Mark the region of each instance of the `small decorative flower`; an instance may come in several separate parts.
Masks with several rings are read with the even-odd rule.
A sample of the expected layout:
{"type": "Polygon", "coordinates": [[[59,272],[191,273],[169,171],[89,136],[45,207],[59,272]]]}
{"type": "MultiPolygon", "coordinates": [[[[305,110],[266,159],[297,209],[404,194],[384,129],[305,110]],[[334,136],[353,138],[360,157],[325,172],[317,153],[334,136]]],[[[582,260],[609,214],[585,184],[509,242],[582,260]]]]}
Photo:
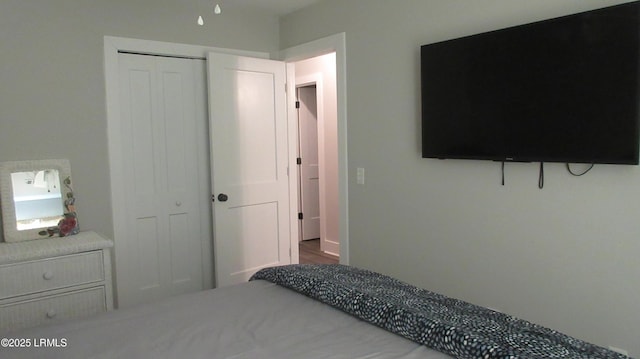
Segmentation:
{"type": "Polygon", "coordinates": [[[79,230],[77,224],[77,220],[75,216],[71,215],[67,215],[63,219],[59,221],[58,225],[60,238],[69,235],[77,234],[79,230]]]}

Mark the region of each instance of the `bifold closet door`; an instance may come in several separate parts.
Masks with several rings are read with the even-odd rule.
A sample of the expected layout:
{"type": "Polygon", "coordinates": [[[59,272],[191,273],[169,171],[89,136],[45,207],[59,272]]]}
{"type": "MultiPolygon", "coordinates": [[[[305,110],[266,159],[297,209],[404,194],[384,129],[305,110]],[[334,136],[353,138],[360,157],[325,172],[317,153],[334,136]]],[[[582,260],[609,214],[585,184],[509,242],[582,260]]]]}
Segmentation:
{"type": "Polygon", "coordinates": [[[202,183],[209,181],[208,170],[208,156],[200,144],[202,132],[206,130],[205,60],[200,60],[131,54],[119,54],[119,91],[122,158],[117,160],[122,165],[127,203],[112,203],[126,214],[128,235],[124,238],[116,238],[115,250],[118,303],[120,308],[169,296],[203,289],[203,242],[210,238],[210,233],[204,233],[202,221],[208,219],[210,212],[202,213],[202,183]]]}

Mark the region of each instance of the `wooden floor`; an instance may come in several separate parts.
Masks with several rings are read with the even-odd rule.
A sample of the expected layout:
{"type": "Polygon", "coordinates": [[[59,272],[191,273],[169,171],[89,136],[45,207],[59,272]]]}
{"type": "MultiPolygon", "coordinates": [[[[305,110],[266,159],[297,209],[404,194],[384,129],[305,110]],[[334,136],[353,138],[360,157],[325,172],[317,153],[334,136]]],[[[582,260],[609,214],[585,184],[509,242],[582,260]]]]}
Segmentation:
{"type": "Polygon", "coordinates": [[[299,247],[299,262],[302,264],[337,264],[339,261],[339,257],[325,253],[320,250],[320,243],[318,238],[314,240],[309,240],[300,242],[299,247]]]}

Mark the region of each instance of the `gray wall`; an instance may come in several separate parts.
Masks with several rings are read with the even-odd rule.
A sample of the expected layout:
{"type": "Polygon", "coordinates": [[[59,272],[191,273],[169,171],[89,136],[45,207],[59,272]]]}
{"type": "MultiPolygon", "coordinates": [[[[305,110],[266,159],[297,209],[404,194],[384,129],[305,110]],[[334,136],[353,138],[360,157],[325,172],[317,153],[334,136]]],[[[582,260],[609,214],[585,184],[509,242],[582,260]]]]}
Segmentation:
{"type": "Polygon", "coordinates": [[[74,0],[0,0],[0,161],[55,158],[68,158],[71,163],[81,228],[95,230],[112,237],[113,232],[111,215],[110,186],[108,167],[103,48],[104,35],[267,52],[278,51],[278,19],[258,13],[236,12],[227,8],[222,16],[213,16],[210,1],[140,0],[114,0],[96,1],[74,0]],[[197,26],[196,21],[198,15],[204,16],[205,26],[197,26]]]}
{"type": "Polygon", "coordinates": [[[380,271],[435,291],[507,312],[604,346],[611,345],[629,350],[632,355],[640,356],[640,259],[640,167],[598,165],[586,176],[577,178],[569,175],[561,164],[547,164],[545,189],[537,189],[538,164],[507,164],[505,187],[500,186],[500,164],[486,161],[430,160],[420,158],[420,120],[419,45],[624,2],[609,0],[328,0],[288,16],[281,23],[281,47],[286,48],[339,32],[346,32],[348,121],[349,211],[351,264],[380,271]],[[365,186],[355,184],[356,167],[365,167],[367,177],[365,186]]]}

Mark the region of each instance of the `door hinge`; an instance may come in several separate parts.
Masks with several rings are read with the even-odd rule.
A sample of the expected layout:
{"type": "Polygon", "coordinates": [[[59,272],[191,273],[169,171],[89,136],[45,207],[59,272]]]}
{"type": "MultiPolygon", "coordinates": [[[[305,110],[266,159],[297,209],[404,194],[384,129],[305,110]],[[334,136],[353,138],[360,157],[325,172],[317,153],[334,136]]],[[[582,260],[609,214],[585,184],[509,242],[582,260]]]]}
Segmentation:
{"type": "Polygon", "coordinates": [[[296,160],[296,164],[299,165],[303,164],[302,163],[302,158],[298,157],[296,160]]]}
{"type": "Polygon", "coordinates": [[[296,109],[299,109],[300,107],[300,101],[296,101],[295,106],[296,109]]]}
{"type": "Polygon", "coordinates": [[[303,213],[298,213],[298,218],[299,220],[303,220],[303,213]]]}

